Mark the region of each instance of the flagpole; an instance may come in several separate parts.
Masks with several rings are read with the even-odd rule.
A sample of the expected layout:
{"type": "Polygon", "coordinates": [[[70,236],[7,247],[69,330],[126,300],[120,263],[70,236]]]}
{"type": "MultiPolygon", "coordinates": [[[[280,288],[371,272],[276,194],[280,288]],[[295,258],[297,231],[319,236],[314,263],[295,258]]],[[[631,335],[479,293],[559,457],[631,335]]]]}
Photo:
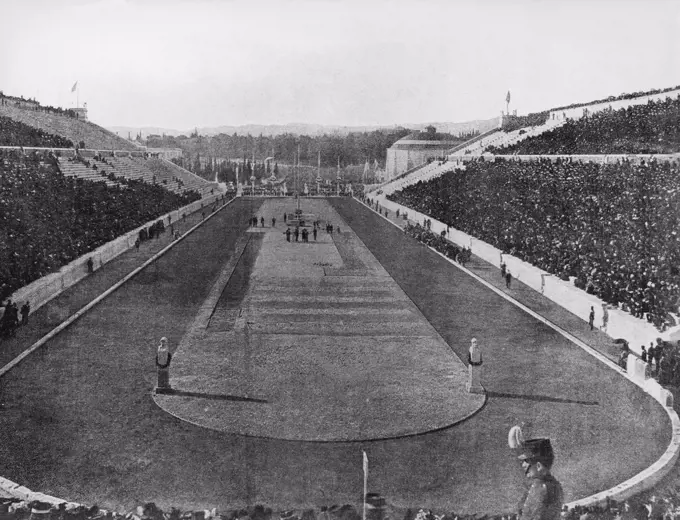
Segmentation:
{"type": "Polygon", "coordinates": [[[367,506],[366,502],[367,494],[368,469],[368,459],[365,451],[362,451],[363,457],[364,482],[363,491],[363,511],[362,520],[366,520],[367,512],[367,506]]]}

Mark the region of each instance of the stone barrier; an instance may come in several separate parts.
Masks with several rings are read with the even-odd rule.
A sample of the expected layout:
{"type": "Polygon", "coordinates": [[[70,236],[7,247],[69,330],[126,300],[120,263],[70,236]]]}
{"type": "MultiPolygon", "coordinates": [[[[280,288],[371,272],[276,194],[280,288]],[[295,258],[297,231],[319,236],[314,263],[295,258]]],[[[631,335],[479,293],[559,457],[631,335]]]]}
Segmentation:
{"type": "MultiPolygon", "coordinates": [[[[544,287],[546,276],[550,276],[550,274],[531,265],[517,258],[510,255],[502,254],[502,259],[505,263],[513,278],[527,285],[538,292],[544,293],[544,287]]],[[[500,267],[497,260],[493,265],[500,267]]],[[[473,251],[474,254],[474,246],[473,251]]]]}
{"type": "Polygon", "coordinates": [[[473,253],[488,263],[500,269],[500,263],[502,251],[478,239],[470,237],[470,247],[473,253]]]}
{"type": "Polygon", "coordinates": [[[58,272],[47,275],[15,291],[9,298],[20,306],[26,301],[30,302],[32,313],[60,294],[64,290],[74,285],[88,275],[87,261],[91,258],[93,262],[93,271],[95,271],[121,254],[133,247],[142,229],[146,229],[158,221],[162,220],[166,228],[172,223],[179,222],[184,214],[189,215],[206,207],[206,213],[211,212],[211,206],[222,197],[223,193],[218,193],[201,200],[192,203],[177,210],[157,218],[115,239],[63,266],[58,272]]]}
{"type": "MultiPolygon", "coordinates": [[[[513,278],[540,292],[551,300],[588,323],[591,305],[595,312],[595,326],[600,328],[602,323],[603,309],[603,301],[595,296],[587,293],[574,285],[515,257],[504,254],[495,247],[451,227],[447,238],[456,245],[463,247],[471,247],[472,253],[495,267],[500,267],[501,258],[506,264],[513,278]]],[[[634,317],[629,313],[616,308],[608,309],[609,317],[606,333],[614,339],[622,338],[628,340],[631,350],[639,354],[641,345],[647,346],[657,338],[674,339],[678,331],[662,333],[644,319],[634,317]]],[[[427,219],[432,220],[432,231],[438,234],[447,228],[445,224],[412,209],[378,196],[379,205],[393,213],[399,210],[400,214],[407,213],[409,220],[422,224],[427,219]]]]}

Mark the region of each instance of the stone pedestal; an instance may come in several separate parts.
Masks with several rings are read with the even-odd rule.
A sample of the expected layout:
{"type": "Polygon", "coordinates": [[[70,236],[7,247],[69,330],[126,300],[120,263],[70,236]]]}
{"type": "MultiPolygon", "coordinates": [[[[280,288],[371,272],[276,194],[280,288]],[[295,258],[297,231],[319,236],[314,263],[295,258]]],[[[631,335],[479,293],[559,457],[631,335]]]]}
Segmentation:
{"type": "Polygon", "coordinates": [[[639,358],[631,354],[628,356],[627,369],[628,374],[636,381],[643,384],[646,378],[647,363],[643,361],[639,358]]]}
{"type": "Polygon", "coordinates": [[[170,389],[169,372],[169,368],[157,368],[157,391],[166,391],[170,389]]]}
{"type": "Polygon", "coordinates": [[[469,393],[482,394],[486,392],[481,384],[482,365],[468,365],[468,379],[467,383],[466,388],[469,393]]]}

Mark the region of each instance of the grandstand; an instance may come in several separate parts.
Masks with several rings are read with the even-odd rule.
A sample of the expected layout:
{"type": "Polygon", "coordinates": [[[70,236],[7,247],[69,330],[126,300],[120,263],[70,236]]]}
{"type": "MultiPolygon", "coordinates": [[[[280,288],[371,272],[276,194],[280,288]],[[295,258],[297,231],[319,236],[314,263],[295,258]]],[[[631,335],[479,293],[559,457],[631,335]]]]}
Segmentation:
{"type": "MultiPolygon", "coordinates": [[[[176,189],[184,191],[195,191],[204,196],[212,191],[217,190],[217,183],[211,183],[193,173],[190,172],[166,159],[150,157],[145,159],[137,157],[130,157],[141,168],[151,170],[162,183],[166,179],[169,186],[176,186],[176,189]]],[[[174,189],[170,187],[167,189],[174,189]]]]}
{"type": "Polygon", "coordinates": [[[678,281],[672,267],[677,251],[675,241],[655,241],[654,236],[661,229],[664,236],[672,235],[677,226],[673,213],[656,208],[650,212],[643,201],[654,200],[664,208],[677,207],[678,177],[677,153],[680,146],[676,133],[680,101],[677,88],[616,101],[620,109],[604,108],[598,101],[592,113],[587,104],[578,106],[581,115],[575,120],[549,116],[544,124],[524,132],[517,123],[511,132],[500,132],[472,144],[481,159],[475,159],[469,146],[467,153],[460,149],[446,159],[425,166],[381,187],[380,200],[389,199],[415,211],[492,245],[503,255],[516,257],[565,280],[573,280],[576,286],[600,297],[604,301],[650,323],[662,331],[680,327],[678,281]],[[600,207],[596,215],[585,216],[580,205],[590,206],[591,197],[600,207]],[[558,214],[540,215],[538,209],[551,211],[547,201],[559,208],[558,214]],[[512,214],[510,222],[489,222],[508,212],[512,214]],[[537,155],[510,155],[507,162],[488,152],[537,155]],[[651,151],[663,152],[655,155],[634,156],[651,151]],[[569,183],[555,187],[564,177],[569,183]],[[564,200],[572,201],[572,206],[565,206],[564,200]],[[599,228],[598,236],[588,236],[599,228]],[[637,229],[641,219],[645,227],[637,229]],[[473,216],[474,207],[481,212],[473,216]]]}
{"type": "Polygon", "coordinates": [[[500,129],[465,147],[457,150],[450,155],[455,156],[461,156],[465,155],[480,156],[491,146],[497,147],[510,146],[534,136],[537,136],[560,127],[565,123],[563,120],[546,120],[544,124],[527,128],[519,128],[508,132],[500,129]]]}
{"type": "MultiPolygon", "coordinates": [[[[82,255],[122,236],[150,220],[200,199],[212,200],[223,195],[216,183],[211,183],[167,161],[148,157],[138,147],[89,122],[79,120],[74,112],[42,106],[37,102],[5,97],[0,105],[0,147],[2,187],[11,197],[3,201],[5,215],[23,214],[25,223],[18,230],[11,219],[1,222],[0,232],[12,238],[7,243],[22,240],[26,248],[21,265],[17,265],[11,248],[4,247],[1,261],[5,267],[0,282],[0,298],[4,298],[17,289],[32,292],[21,285],[40,283],[37,279],[73,261],[75,254],[82,255]],[[87,223],[80,222],[80,216],[67,225],[59,211],[77,211],[84,214],[87,206],[79,201],[81,196],[87,201],[100,201],[102,216],[92,215],[87,223]],[[42,195],[31,185],[52,186],[54,201],[61,200],[59,208],[37,201],[42,195]],[[53,233],[64,235],[62,245],[43,235],[50,220],[59,223],[53,233]],[[148,202],[152,207],[140,209],[131,202],[135,200],[148,202]],[[32,229],[33,221],[42,223],[26,237],[27,229],[32,229]],[[84,144],[94,148],[77,147],[84,144]]],[[[45,299],[43,295],[37,298],[42,303],[45,299]]]]}
{"type": "MultiPolygon", "coordinates": [[[[602,504],[590,515],[613,519],[612,499],[628,499],[670,473],[680,451],[679,424],[671,392],[680,385],[680,350],[666,344],[666,363],[638,364],[639,345],[680,325],[680,241],[674,238],[680,223],[680,168],[671,160],[576,162],[571,156],[546,158],[553,146],[585,125],[606,144],[612,135],[598,130],[613,117],[673,119],[676,102],[647,103],[631,100],[639,108],[574,120],[552,116],[534,127],[517,120],[503,129],[487,132],[364,196],[319,198],[239,197],[227,204],[217,186],[167,161],[136,150],[101,146],[110,136],[77,119],[15,107],[1,107],[13,135],[30,135],[30,148],[10,138],[11,149],[0,149],[0,231],[9,241],[0,245],[0,298],[37,299],[48,285],[55,291],[17,335],[1,339],[0,370],[8,413],[0,419],[0,455],[4,473],[25,485],[77,503],[97,504],[106,509],[76,507],[73,515],[94,519],[141,507],[136,516],[147,520],[180,519],[176,506],[194,511],[193,519],[219,516],[201,508],[214,507],[228,520],[357,520],[362,450],[371,459],[371,486],[390,500],[389,509],[378,493],[368,519],[432,520],[435,515],[414,513],[423,503],[446,513],[446,518],[506,518],[522,488],[515,458],[505,444],[509,426],[541,417],[534,434],[551,437],[559,448],[557,473],[570,506],[602,504]],[[285,240],[282,215],[291,215],[298,203],[319,220],[319,237],[309,242],[285,240]],[[468,340],[474,336],[484,345],[486,394],[473,396],[466,389],[468,340]],[[155,393],[154,343],[165,335],[172,345],[171,391],[155,393]],[[611,304],[611,330],[588,330],[581,319],[590,305],[611,304]],[[625,330],[632,343],[626,367],[620,367],[612,334],[625,330]],[[491,156],[499,149],[540,154],[534,162],[491,156]],[[58,138],[87,143],[87,149],[58,151],[58,138]],[[497,276],[501,264],[513,271],[515,286],[497,276]],[[49,345],[41,355],[20,363],[31,351],[49,345]],[[63,332],[43,338],[59,322],[63,332]],[[584,468],[599,468],[583,479],[584,468]],[[41,129],[37,134],[14,123],[41,129]],[[475,255],[465,266],[467,249],[475,255]]],[[[64,500],[3,482],[11,497],[24,499],[11,520],[64,500]]],[[[623,154],[655,132],[661,122],[648,131],[615,137],[623,154]]],[[[660,150],[673,153],[675,136],[669,130],[660,150]]],[[[257,195],[274,195],[258,186],[257,195]]]]}
{"type": "Polygon", "coordinates": [[[106,153],[102,154],[91,150],[82,150],[77,157],[68,158],[60,157],[59,162],[60,168],[64,174],[78,177],[88,181],[99,182],[104,181],[108,186],[120,185],[118,177],[125,179],[136,180],[151,184],[158,184],[169,191],[179,194],[195,193],[202,197],[206,197],[219,191],[217,183],[211,183],[163,159],[118,155],[106,157],[106,153]]]}
{"type": "Polygon", "coordinates": [[[75,177],[92,182],[105,182],[106,185],[112,187],[121,187],[122,185],[118,182],[109,178],[110,174],[116,175],[112,167],[105,168],[106,165],[93,165],[89,167],[82,162],[70,159],[59,159],[59,167],[63,175],[75,177]]]}
{"type": "Polygon", "coordinates": [[[411,169],[397,178],[372,187],[372,191],[381,190],[386,195],[414,183],[435,178],[449,172],[471,159],[482,156],[493,159],[493,154],[541,154],[545,155],[602,154],[643,154],[647,153],[664,154],[679,149],[674,133],[677,126],[677,107],[680,102],[680,87],[635,94],[624,94],[618,97],[560,107],[544,112],[545,117],[533,118],[529,116],[522,118],[504,116],[501,126],[511,128],[508,132],[502,128],[490,131],[450,150],[446,162],[439,161],[439,166],[428,163],[411,169]],[[647,121],[645,128],[636,130],[637,135],[622,143],[616,129],[632,119],[638,121],[643,120],[647,121]],[[586,144],[596,138],[611,142],[615,138],[617,145],[594,147],[586,144]],[[512,124],[513,120],[528,121],[545,120],[541,125],[527,126],[512,124]],[[658,143],[659,133],[665,136],[665,146],[658,143]],[[663,115],[650,116],[653,111],[661,111],[663,115]],[[641,146],[635,144],[636,139],[647,143],[641,146]],[[607,129],[601,123],[602,119],[608,122],[607,129]]]}
{"type": "Polygon", "coordinates": [[[637,103],[617,109],[609,108],[591,112],[576,119],[568,119],[564,125],[557,125],[549,131],[539,134],[534,134],[521,142],[490,143],[489,153],[498,154],[550,155],[565,154],[661,154],[676,153],[680,148],[680,134],[678,130],[680,118],[680,91],[676,91],[675,98],[668,97],[662,100],[650,100],[646,103],[637,103]]]}
{"type": "Polygon", "coordinates": [[[139,151],[141,147],[131,142],[121,138],[109,131],[93,123],[51,112],[32,109],[23,106],[19,107],[9,104],[0,106],[0,115],[52,134],[61,136],[70,140],[75,144],[84,143],[81,148],[104,150],[116,150],[139,151]]]}

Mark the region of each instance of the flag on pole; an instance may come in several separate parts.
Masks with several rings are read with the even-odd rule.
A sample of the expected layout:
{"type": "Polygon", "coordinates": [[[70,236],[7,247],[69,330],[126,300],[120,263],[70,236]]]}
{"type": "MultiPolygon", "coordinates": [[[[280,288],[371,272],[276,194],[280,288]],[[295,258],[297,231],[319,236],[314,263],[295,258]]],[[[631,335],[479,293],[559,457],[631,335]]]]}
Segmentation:
{"type": "Polygon", "coordinates": [[[71,91],[72,93],[76,91],[78,82],[77,80],[72,87],[71,91]]]}
{"type": "Polygon", "coordinates": [[[510,91],[508,91],[506,97],[506,103],[509,103],[511,99],[511,96],[510,91]]]}

